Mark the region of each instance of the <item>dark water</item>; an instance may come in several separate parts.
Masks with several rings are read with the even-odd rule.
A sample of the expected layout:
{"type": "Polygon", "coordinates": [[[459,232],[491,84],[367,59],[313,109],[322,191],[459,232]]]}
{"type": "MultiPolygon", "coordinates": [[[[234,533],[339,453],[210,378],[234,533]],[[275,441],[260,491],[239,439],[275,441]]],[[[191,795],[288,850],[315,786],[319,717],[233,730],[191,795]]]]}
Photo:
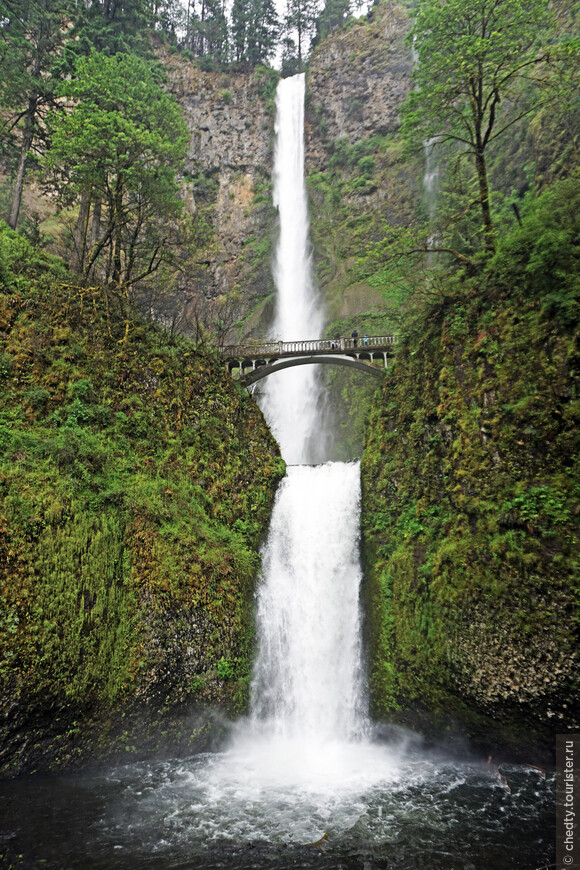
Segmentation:
{"type": "Polygon", "coordinates": [[[508,870],[534,870],[554,862],[554,778],[522,766],[501,765],[501,775],[475,760],[465,762],[374,747],[370,756],[366,748],[360,764],[361,774],[345,773],[340,747],[335,758],[337,774],[333,779],[325,762],[320,771],[299,769],[294,777],[267,760],[259,771],[251,752],[227,752],[169,761],[135,763],[96,771],[45,777],[32,777],[1,783],[0,866],[86,870],[209,868],[343,868],[347,870],[508,870]],[[304,845],[319,840],[325,832],[329,838],[320,845],[304,845]]]}

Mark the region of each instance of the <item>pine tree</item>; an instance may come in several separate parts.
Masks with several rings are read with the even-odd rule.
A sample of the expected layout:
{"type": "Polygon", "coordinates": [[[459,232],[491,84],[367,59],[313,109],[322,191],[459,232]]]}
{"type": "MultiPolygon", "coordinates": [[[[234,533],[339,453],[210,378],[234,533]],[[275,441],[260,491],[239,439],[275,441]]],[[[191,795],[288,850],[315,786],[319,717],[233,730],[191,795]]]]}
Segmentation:
{"type": "Polygon", "coordinates": [[[188,8],[188,25],[186,39],[186,44],[196,57],[207,58],[220,64],[229,61],[230,34],[223,4],[218,0],[200,0],[199,13],[192,1],[188,8]]]}
{"type": "Polygon", "coordinates": [[[232,11],[232,37],[234,60],[254,66],[268,63],[275,54],[279,40],[280,26],[274,0],[234,0],[232,11]]]}
{"type": "Polygon", "coordinates": [[[327,37],[331,33],[342,28],[352,13],[352,4],[351,0],[326,0],[324,8],[318,17],[316,23],[316,35],[313,44],[317,44],[327,37]]]}
{"type": "Polygon", "coordinates": [[[294,42],[298,64],[298,70],[302,70],[304,60],[310,46],[311,41],[314,34],[318,15],[318,0],[287,0],[286,10],[284,18],[284,35],[287,48],[294,42]]]}
{"type": "Polygon", "coordinates": [[[0,0],[0,15],[4,48],[0,61],[0,104],[3,110],[0,132],[4,147],[16,154],[15,178],[10,209],[6,219],[10,227],[17,228],[26,174],[32,156],[46,134],[45,121],[47,112],[55,103],[55,93],[62,75],[58,62],[63,44],[70,36],[70,24],[74,0],[0,0]]]}
{"type": "Polygon", "coordinates": [[[146,57],[152,55],[149,34],[150,28],[155,26],[155,8],[149,0],[88,0],[75,6],[75,14],[74,39],[68,42],[65,51],[65,62],[70,75],[79,56],[87,56],[92,50],[111,56],[120,52],[127,52],[146,57]]]}
{"type": "Polygon", "coordinates": [[[273,0],[252,0],[251,7],[252,13],[249,46],[249,60],[252,65],[264,64],[268,63],[276,52],[280,31],[280,25],[278,15],[273,0]]]}
{"type": "Polygon", "coordinates": [[[238,62],[248,62],[248,44],[250,32],[251,17],[249,0],[233,0],[232,11],[231,37],[233,58],[238,62]]]}

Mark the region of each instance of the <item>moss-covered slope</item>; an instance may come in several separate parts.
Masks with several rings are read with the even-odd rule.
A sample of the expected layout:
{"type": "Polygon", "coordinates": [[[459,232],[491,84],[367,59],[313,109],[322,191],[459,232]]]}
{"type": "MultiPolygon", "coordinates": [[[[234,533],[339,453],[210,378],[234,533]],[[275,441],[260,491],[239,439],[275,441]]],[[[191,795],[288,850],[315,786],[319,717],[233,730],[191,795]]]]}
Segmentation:
{"type": "Polygon", "coordinates": [[[580,711],[579,622],[580,616],[578,430],[578,298],[580,290],[580,186],[576,175],[541,198],[520,229],[502,242],[494,259],[477,279],[449,281],[442,302],[407,325],[394,370],[374,410],[362,462],[365,548],[369,575],[366,587],[373,704],[376,714],[438,727],[459,720],[476,739],[520,744],[525,740],[553,746],[553,734],[578,727],[580,711]]]}
{"type": "Polygon", "coordinates": [[[0,234],[0,639],[1,763],[6,771],[37,762],[35,742],[47,758],[70,753],[76,735],[84,735],[89,720],[102,726],[111,712],[146,701],[153,717],[184,704],[242,709],[246,699],[252,631],[250,601],[259,559],[256,549],[268,519],[276,485],[285,468],[256,403],[231,381],[215,358],[134,318],[122,301],[97,289],[81,291],[69,284],[60,264],[43,259],[21,238],[6,230],[0,234]]]}

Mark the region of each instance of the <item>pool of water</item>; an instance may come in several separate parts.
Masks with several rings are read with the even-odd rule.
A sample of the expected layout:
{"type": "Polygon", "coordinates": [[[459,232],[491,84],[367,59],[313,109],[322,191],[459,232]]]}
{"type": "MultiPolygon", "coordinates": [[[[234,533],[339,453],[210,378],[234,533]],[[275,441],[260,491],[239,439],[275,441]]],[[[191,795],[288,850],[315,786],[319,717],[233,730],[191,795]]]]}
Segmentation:
{"type": "Polygon", "coordinates": [[[395,745],[366,742],[304,747],[265,736],[261,744],[242,738],[227,751],[180,759],[136,763],[73,774],[23,778],[0,784],[0,852],[5,866],[85,870],[124,870],[128,868],[201,868],[322,868],[412,870],[534,870],[554,862],[554,777],[520,765],[502,765],[499,771],[478,760],[456,760],[437,753],[419,753],[408,742],[395,745]]]}

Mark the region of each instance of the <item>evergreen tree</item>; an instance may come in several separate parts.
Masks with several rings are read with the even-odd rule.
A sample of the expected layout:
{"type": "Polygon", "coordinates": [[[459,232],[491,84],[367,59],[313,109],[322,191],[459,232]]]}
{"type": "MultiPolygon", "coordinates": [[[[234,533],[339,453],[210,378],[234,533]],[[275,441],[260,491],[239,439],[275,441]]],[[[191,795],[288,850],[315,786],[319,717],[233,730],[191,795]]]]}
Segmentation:
{"type": "Polygon", "coordinates": [[[268,63],[275,53],[278,43],[280,28],[278,16],[273,0],[234,0],[232,11],[232,38],[234,58],[238,62],[246,63],[252,66],[268,63]]]}
{"type": "Polygon", "coordinates": [[[142,56],[152,56],[148,30],[155,24],[155,9],[149,0],[87,0],[75,6],[74,39],[68,42],[65,51],[64,64],[68,73],[72,72],[78,56],[88,56],[92,50],[111,56],[121,52],[129,52],[142,56]]]}
{"type": "Polygon", "coordinates": [[[232,11],[231,37],[233,58],[238,62],[248,62],[248,47],[251,25],[251,17],[249,0],[233,0],[232,11]]]}
{"type": "Polygon", "coordinates": [[[298,66],[298,70],[302,70],[305,58],[315,31],[318,14],[318,0],[287,0],[286,10],[284,18],[284,27],[285,49],[289,49],[292,42],[294,43],[298,66]]]}
{"type": "Polygon", "coordinates": [[[179,0],[153,0],[151,12],[151,26],[156,30],[166,35],[172,44],[176,44],[178,39],[178,31],[185,29],[187,25],[187,16],[186,11],[179,0]]]}
{"type": "Polygon", "coordinates": [[[318,44],[331,33],[342,28],[352,13],[352,4],[351,0],[326,0],[324,7],[316,21],[316,35],[312,44],[318,44]]]}
{"type": "Polygon", "coordinates": [[[0,60],[0,104],[3,110],[0,131],[4,150],[16,155],[15,177],[10,208],[7,220],[10,227],[17,228],[26,174],[32,155],[46,135],[45,122],[47,112],[55,103],[55,93],[61,77],[58,61],[63,44],[70,37],[70,24],[74,0],[0,0],[0,25],[3,42],[0,60]]]}
{"type": "Polygon", "coordinates": [[[187,47],[198,57],[208,58],[219,63],[223,63],[229,61],[229,47],[230,39],[229,28],[222,0],[200,0],[199,13],[193,3],[188,8],[188,24],[186,40],[187,47]]]}

